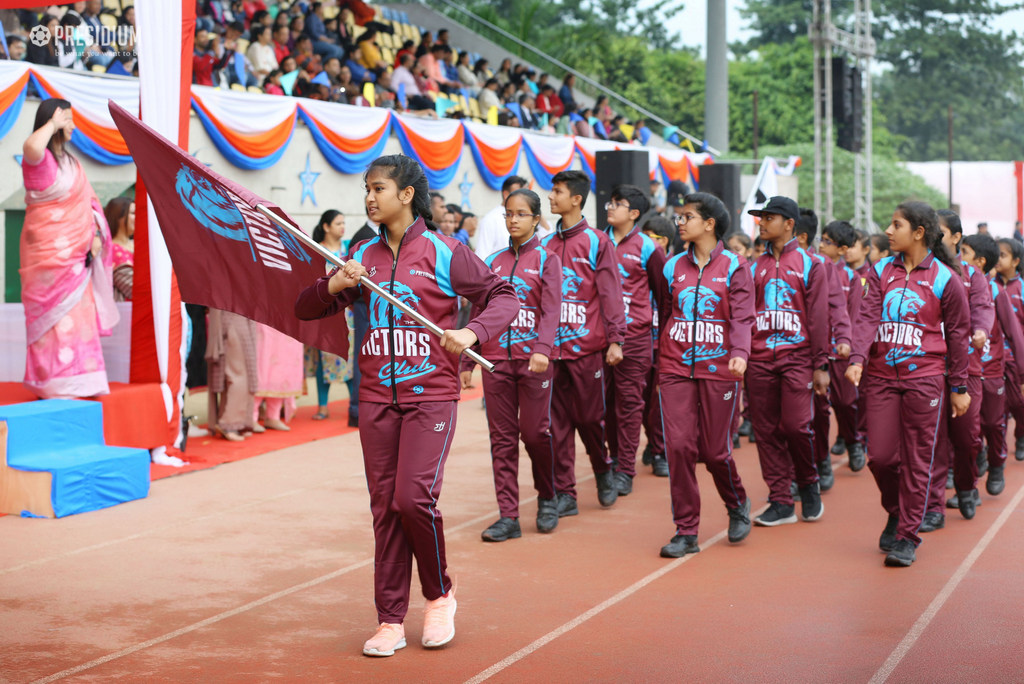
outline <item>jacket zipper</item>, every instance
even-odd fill
[[[695,340],[697,315],[697,304],[700,293],[699,293],[701,285],[704,267],[698,266],[698,278],[694,298],[692,315],[694,323],[694,330],[690,332]],[[696,359],[694,342],[691,339],[691,379],[695,379],[696,363]],[[696,259],[696,254],[693,255]]]
[[[902,318],[902,305],[904,300],[910,277],[910,272],[907,272],[901,293],[901,297],[898,312],[898,317],[897,324],[901,325],[903,323]],[[899,362],[893,364],[895,371],[897,380],[900,380],[899,366]],[[883,306],[884,304],[884,297],[883,299]]]
[[[390,305],[388,309],[389,313],[388,321],[389,325],[389,351],[391,367],[391,379],[392,401],[394,405],[398,405],[397,386],[395,379],[395,363],[394,342],[395,338],[394,333],[394,307]],[[398,260],[401,248],[405,236],[404,234],[394,255],[389,286],[390,295],[394,296],[394,286]]]
[[[779,275],[781,255],[776,260],[776,273],[775,278],[778,282],[779,278]],[[773,324],[771,329],[775,330],[774,325],[778,320],[779,317],[777,315],[778,310],[777,307],[774,310],[776,311],[776,315],[772,317]],[[773,360],[777,361],[777,343],[773,348]],[[776,305],[778,299],[776,296]]]
[[[515,250],[515,260],[511,271],[508,277],[508,281],[511,286],[512,280],[516,270],[520,256],[520,250],[523,248],[521,244],[519,248]],[[513,343],[512,332],[512,322],[510,322],[508,328],[508,336],[507,357],[510,362],[512,359],[512,347]]]

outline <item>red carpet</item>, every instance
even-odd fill
[[[300,407],[290,425],[291,431],[267,430],[263,433],[250,435],[241,442],[231,442],[219,437],[210,436],[189,438],[184,453],[175,453],[189,464],[180,468],[151,464],[151,480],[158,479],[209,468],[225,463],[236,461],[297,445],[336,436],[357,430],[347,426],[348,400],[329,403],[330,418],[315,422],[311,417],[317,411],[315,406]],[[477,377],[475,389],[463,391],[461,401],[479,400],[483,394],[481,384]]]

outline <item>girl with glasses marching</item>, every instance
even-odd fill
[[[536,232],[540,219],[540,197],[530,190],[521,189],[510,193],[504,204],[510,246],[487,257],[484,261],[496,275],[506,280],[515,290],[520,302],[520,312],[503,332],[480,346],[479,354],[496,365],[493,373],[485,373],[483,379],[495,488],[501,517],[481,534],[484,541],[497,542],[520,537],[518,470],[520,436],[532,461],[533,481],[538,494],[537,530],[542,533],[552,532],[559,522],[554,486],[554,448],[550,427],[551,383],[553,368],[550,358],[560,314],[562,267],[559,257],[544,249]],[[464,355],[461,366],[462,389],[470,388],[474,362]]]

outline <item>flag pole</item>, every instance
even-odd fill
[[[307,247],[313,250],[331,263],[342,268],[346,264],[336,255],[311,239],[303,230],[287,221],[279,215],[271,211],[264,204],[257,204],[255,209],[278,226],[285,230]],[[392,305],[439,337],[443,335],[444,330],[412,308],[394,297],[382,287],[367,278],[360,278],[360,283]],[[494,365],[472,350],[467,348],[463,353],[490,372],[494,372]]]

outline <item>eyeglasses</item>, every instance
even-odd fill
[[[683,225],[691,220],[700,217],[695,214],[678,214],[673,217],[673,219],[676,225]]]
[[[624,200],[619,201],[610,201],[605,203],[604,207],[606,211],[610,211],[616,208],[624,208],[628,210],[631,208],[628,202]]]
[[[527,213],[523,212],[513,213],[503,212],[503,216],[507,222],[515,219],[522,220],[527,220],[537,216],[537,214]]]
[[[822,237],[820,240],[820,244],[824,246],[837,246],[837,243],[831,239],[827,237]]]

